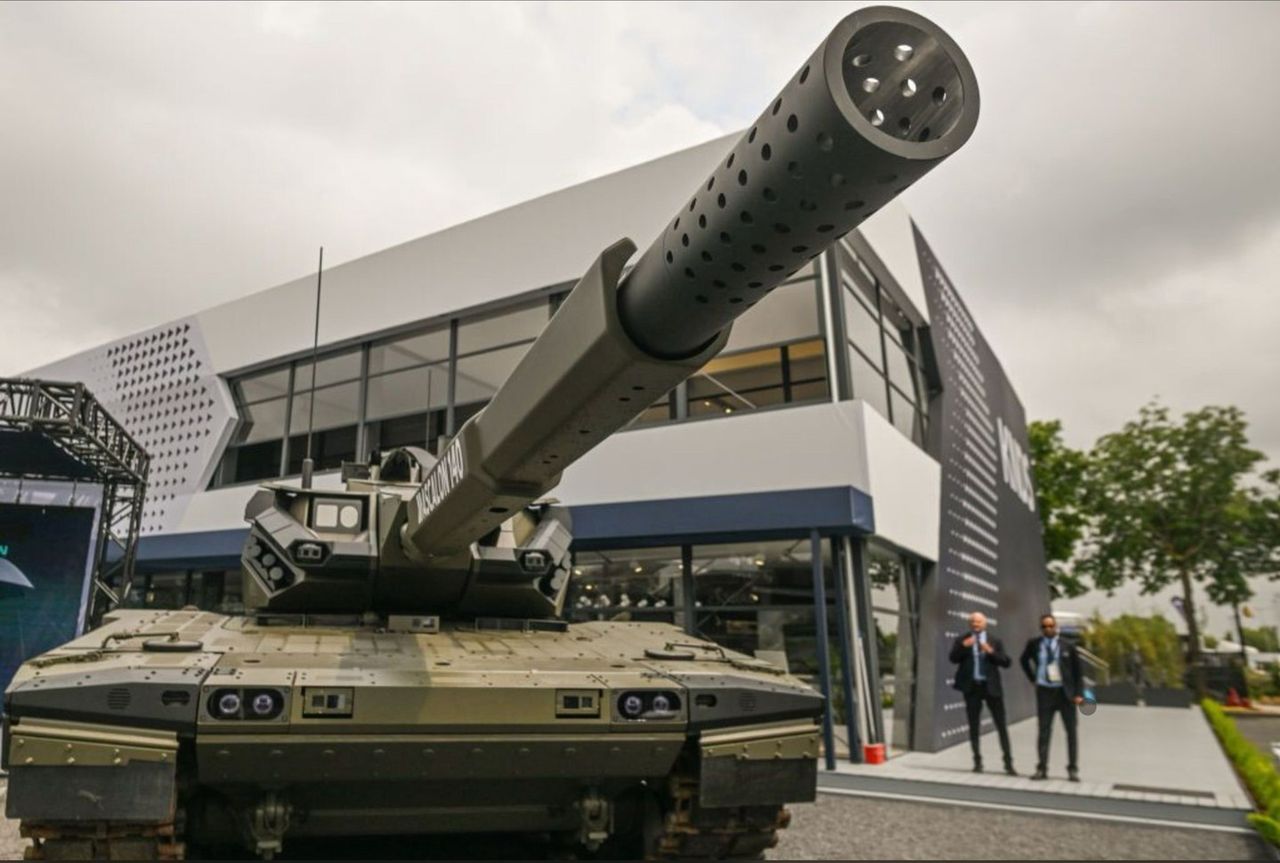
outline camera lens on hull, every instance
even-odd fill
[[[230,717],[238,715],[241,707],[241,698],[239,694],[235,692],[225,692],[218,697],[216,703],[216,709],[219,716],[224,717]]]
[[[254,696],[251,705],[253,713],[258,716],[266,716],[272,714],[276,709],[276,699],[269,693],[263,692]]]
[[[633,694],[629,694],[622,699],[620,704],[621,712],[626,716],[630,718],[639,717],[644,711],[644,704],[643,700],[639,695]]]

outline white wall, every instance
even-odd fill
[[[940,520],[941,467],[937,462],[907,438],[871,407],[861,400],[851,403],[856,409],[858,437],[864,442],[869,473],[868,492],[873,499],[876,535],[903,549],[931,561],[938,560]]]
[[[614,502],[663,499],[850,485],[864,491],[868,489],[866,459],[860,443],[856,413],[852,403],[821,404],[636,430],[612,436],[566,471],[555,496],[570,506]]]

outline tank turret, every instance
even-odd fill
[[[421,450],[395,451],[383,463],[349,478],[343,493],[268,484],[252,499],[245,514],[253,527],[243,555],[246,604],[267,612],[402,612],[549,618],[559,613],[567,580],[570,527],[564,509],[532,505],[554,488],[566,468],[715,356],[726,343],[733,322],[779,284],[964,144],[976,125],[979,95],[971,67],[952,39],[921,16],[886,6],[855,11],[838,24],[708,176],[678,207],[657,238],[637,257],[634,243],[621,238],[594,261],[492,401],[464,425],[436,458]]]

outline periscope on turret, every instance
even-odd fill
[[[6,693],[8,807],[43,855],[182,854],[238,841],[269,858],[292,836],[502,831],[551,835],[564,846],[603,853],[674,857],[753,856],[770,846],[787,820],[784,803],[814,799],[822,699],[808,684],[772,666],[659,623],[566,623],[560,619],[570,572],[571,517],[547,498],[565,469],[721,351],[735,320],[794,272],[966,143],[977,123],[978,87],[964,54],[940,28],[912,12],[875,6],[843,18],[792,77],[642,253],[626,238],[601,251],[491,402],[459,430],[437,459],[419,448],[397,448],[374,465],[344,467],[345,487],[337,492],[271,482],[255,493],[245,511],[251,530],[241,558],[247,616],[119,609],[100,629],[25,664]]]

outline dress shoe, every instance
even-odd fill
[[[1078,771],[1075,769],[1070,769],[1068,772],[1068,780],[1072,782],[1081,782]]]
[[[977,773],[982,773],[984,768],[982,762],[979,761],[974,763],[972,770],[972,772]]]
[[[1030,778],[1033,780],[1045,780],[1048,778],[1046,770],[1042,769],[1037,769],[1034,774]]]
[[[1018,775],[1011,761],[1006,761],[1004,765],[1004,770],[1007,775],[1014,776]]]

